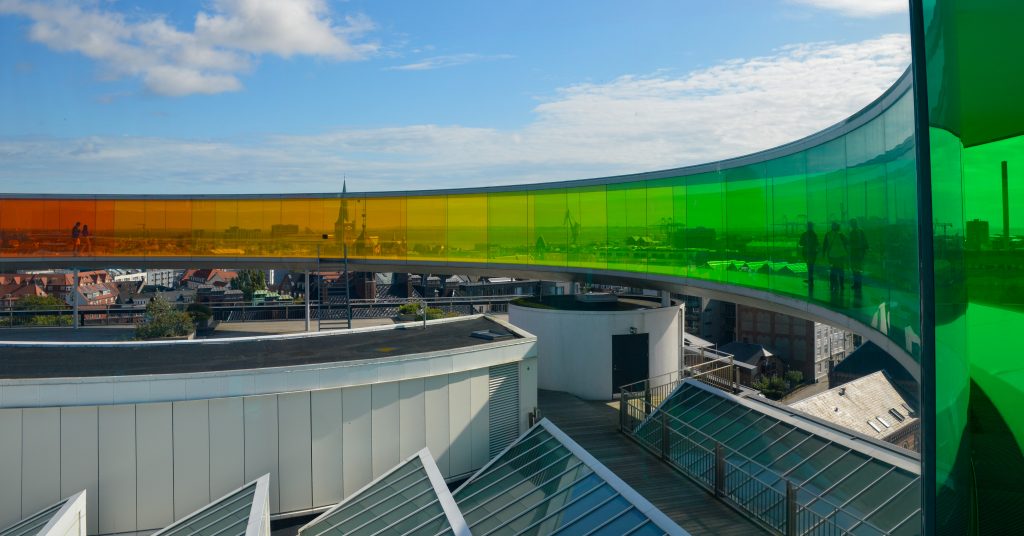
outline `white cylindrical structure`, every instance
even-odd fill
[[[567,392],[588,400],[610,400],[620,386],[614,385],[612,339],[613,335],[648,334],[648,377],[654,377],[678,370],[681,316],[677,307],[658,307],[621,311],[590,311],[546,309],[509,305],[509,322],[537,336],[538,342],[538,388],[542,389]]]

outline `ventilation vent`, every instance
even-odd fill
[[[519,362],[489,367],[489,457],[493,458],[520,436],[519,423]]]

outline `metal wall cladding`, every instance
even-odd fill
[[[481,468],[489,458],[489,368],[484,368],[447,375],[334,389],[231,398],[156,403],[52,408],[0,409],[0,526],[6,526],[81,489],[87,489],[90,534],[159,529],[252,480],[269,472],[272,514],[332,506],[399,463],[407,450],[415,452],[429,446],[432,453],[446,460],[440,472],[448,478]]]

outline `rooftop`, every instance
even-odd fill
[[[185,341],[76,343],[0,342],[0,379],[143,375],[221,371],[351,361],[448,350],[492,343],[492,341],[471,336],[473,332],[486,330],[518,337],[519,335],[487,317],[479,316],[429,324],[425,330],[418,324],[407,324],[353,331],[339,331],[268,336],[264,337]]]
[[[569,311],[628,311],[644,309],[651,309],[660,307],[660,302],[638,298],[620,297],[616,300],[608,301],[586,301],[578,299],[576,295],[549,295],[540,297],[522,298],[511,303],[519,306],[533,308]]]
[[[865,435],[879,439],[883,439],[912,424],[918,420],[917,415],[883,371],[879,371],[869,375],[791,404],[792,408],[850,429]]]

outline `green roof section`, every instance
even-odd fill
[[[85,523],[86,515],[86,491],[83,490],[35,513],[24,519],[6,528],[0,529],[0,536],[72,536],[77,535],[84,536],[86,531]]]
[[[917,454],[777,404],[749,397],[734,395],[692,379],[684,380],[635,430],[634,437],[647,447],[668,454],[671,463],[696,480],[710,486],[769,527],[785,527],[787,522],[787,486],[795,492],[798,532],[829,530],[841,533],[873,535],[916,534],[920,532],[921,496],[920,460]],[[716,461],[716,449],[721,447],[724,460],[720,468]]]
[[[557,534],[577,534],[618,536],[629,535],[684,535],[688,534],[611,472],[547,419],[543,419],[491,461],[454,492],[455,499],[470,529],[475,536],[527,534],[538,536]]]
[[[299,536],[356,536],[380,534],[399,535],[411,534],[432,536],[437,535],[469,536],[470,533],[434,460],[427,449],[423,449],[379,477],[309,523],[299,529]]]
[[[153,534],[152,536],[270,536],[269,473],[231,492],[217,500]]]

